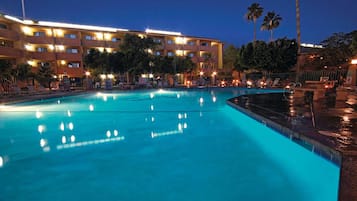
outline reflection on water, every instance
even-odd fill
[[[107,143],[111,142],[120,141],[124,140],[125,138],[124,136],[120,136],[118,137],[108,138],[93,140],[86,141],[74,143],[74,140],[73,143],[65,144],[61,145],[57,145],[57,150],[72,148],[79,147],[87,146],[91,145]],[[72,136],[71,137],[72,139]]]

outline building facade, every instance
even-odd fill
[[[117,50],[126,34],[136,34],[141,37],[151,37],[159,44],[158,48],[151,54],[167,56],[189,56],[199,69],[207,66],[208,61],[212,69],[219,70],[223,65],[223,43],[218,40],[191,36],[186,36],[178,32],[163,31],[148,29],[144,31],[136,31],[116,28],[74,24],[43,21],[24,20],[14,17],[8,15],[0,14],[0,59],[9,59],[14,65],[23,63],[27,63],[32,66],[34,71],[42,65],[49,64],[53,69],[55,73],[58,77],[66,76],[76,78],[83,78],[85,71],[83,58],[92,47],[102,51],[112,52]]]

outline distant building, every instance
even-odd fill
[[[71,78],[82,78],[84,74],[83,56],[86,55],[91,48],[95,48],[101,51],[113,52],[117,50],[125,34],[137,34],[138,36],[151,37],[159,44],[159,48],[151,53],[156,55],[179,56],[189,56],[196,65],[198,69],[207,65],[207,55],[210,55],[210,65],[217,69],[223,68],[223,43],[218,40],[184,35],[178,32],[163,31],[148,29],[144,31],[138,31],[116,28],[74,24],[54,22],[29,20],[22,20],[18,18],[7,15],[0,14],[0,59],[8,59],[15,65],[21,63],[28,63],[33,67],[34,71],[40,66],[49,63],[59,78],[65,75]]]

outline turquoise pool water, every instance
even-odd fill
[[[263,93],[268,91],[229,89],[203,90],[161,90],[126,92],[98,93],[5,106],[0,106],[0,201],[39,200],[119,200],[180,201],[184,200],[225,201],[235,200],[266,201],[288,200],[293,201],[337,201],[339,167],[303,148],[249,117],[226,105],[227,99],[242,93]]]

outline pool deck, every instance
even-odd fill
[[[243,95],[228,100],[227,103],[233,107],[249,115],[265,125],[278,131],[295,142],[340,166],[339,194],[338,201],[348,201],[357,200],[357,107],[356,94],[350,94],[346,100],[336,100],[335,96],[326,97],[322,99],[311,101],[303,97],[295,97],[291,92],[285,93],[273,93],[265,94]]]

